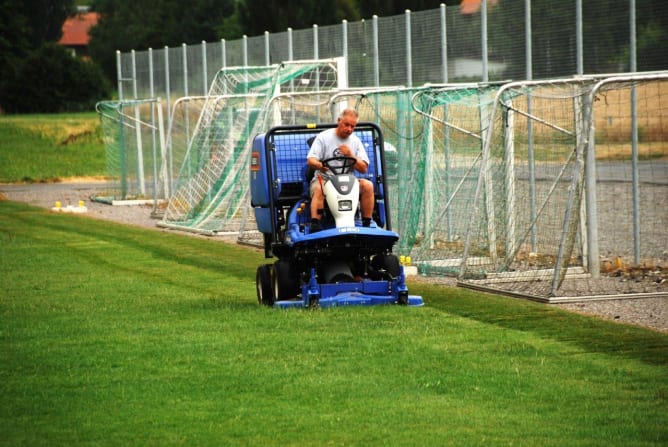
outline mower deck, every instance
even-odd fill
[[[394,305],[398,304],[396,297],[391,296],[367,295],[357,292],[342,292],[334,296],[309,301],[302,299],[276,301],[272,307],[285,309],[292,308],[302,308],[313,307],[326,308],[346,306],[363,306],[386,305]],[[423,299],[419,296],[409,295],[407,305],[418,307],[424,305]]]
[[[405,274],[402,266],[401,272],[397,277],[391,280],[367,280],[319,284],[314,270],[312,270],[310,282],[302,287],[301,296],[291,300],[280,300],[275,302],[273,306],[279,308],[287,308],[318,307],[323,308],[348,306],[396,305],[395,304],[419,307],[424,305],[423,299],[419,296],[409,295],[405,282]]]

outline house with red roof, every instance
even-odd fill
[[[63,25],[62,32],[62,36],[58,43],[63,46],[71,50],[73,56],[87,58],[88,56],[88,44],[90,40],[89,29],[97,24],[99,18],[99,14],[94,12],[80,12],[68,18],[67,18]]]
[[[480,11],[482,0],[462,0],[460,4],[460,13],[464,15],[474,14]],[[493,6],[497,4],[497,0],[488,0],[488,6]]]

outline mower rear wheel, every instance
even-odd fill
[[[271,264],[265,264],[258,267],[256,275],[256,285],[258,304],[263,305],[272,306],[275,301],[272,288],[271,273]]]

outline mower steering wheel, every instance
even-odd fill
[[[336,156],[321,161],[321,163],[336,175],[344,174],[352,170],[357,162],[357,158],[346,156]],[[338,166],[331,166],[329,162],[339,162],[342,163]]]

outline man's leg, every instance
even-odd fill
[[[374,195],[373,184],[369,181],[365,179],[360,179],[360,206],[361,208],[363,221],[367,221],[370,222],[373,214],[374,204]]]
[[[321,216],[319,211],[324,208],[324,195],[320,184],[317,180],[311,182],[310,186],[311,204],[311,220],[318,222]]]

